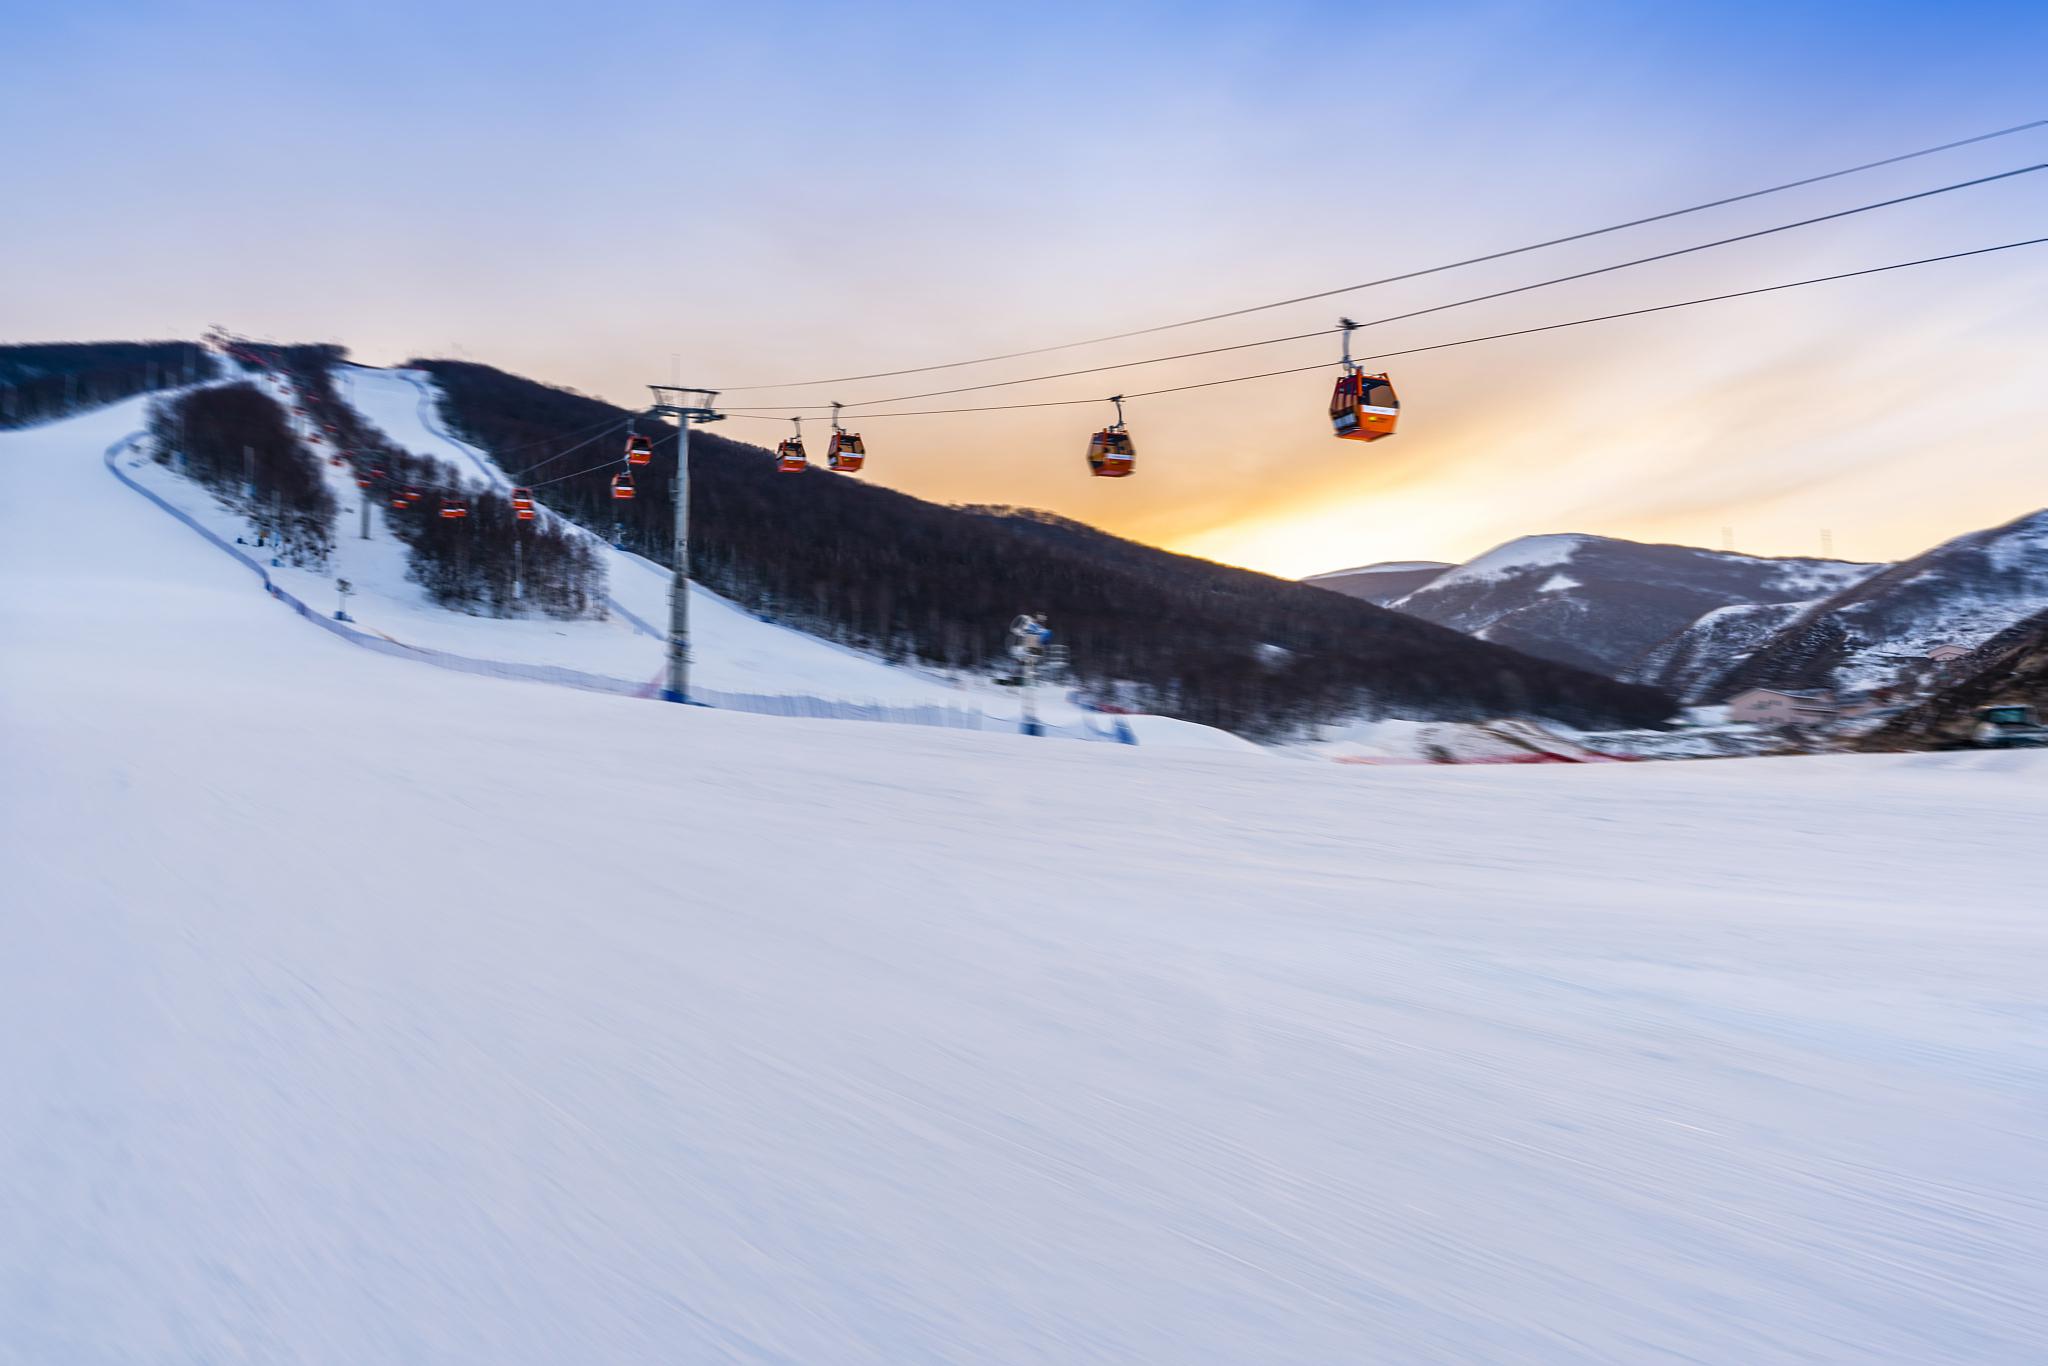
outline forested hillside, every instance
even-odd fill
[[[1002,508],[946,508],[819,469],[780,475],[766,450],[699,429],[692,437],[692,572],[709,587],[767,616],[897,659],[964,668],[990,667],[1001,658],[1005,625],[1017,611],[1045,611],[1083,681],[1151,710],[1261,736],[1373,709],[1432,718],[1531,714],[1588,726],[1653,724],[1673,710],[1665,694],[1514,652],[1321,590],[1135,544],[1062,519]],[[640,420],[655,442],[653,463],[635,471],[638,497],[620,505],[609,494],[630,413],[613,405],[472,363],[421,360],[443,389],[449,424],[493,455],[515,483],[536,485],[548,505],[609,536],[615,522],[628,549],[668,562],[675,448],[672,430]]]
[[[247,383],[197,389],[152,403],[149,422],[154,457],[209,488],[224,502],[242,509],[261,540],[294,564],[316,565],[325,561],[332,545],[336,507],[315,458],[297,441],[277,403]]]
[[[26,426],[156,389],[210,378],[217,371],[216,361],[194,342],[109,342],[32,344],[0,346],[0,428]]]

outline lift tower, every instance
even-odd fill
[[[650,385],[655,400],[650,411],[677,419],[677,442],[674,504],[673,570],[667,650],[667,665],[663,700],[675,702],[689,702],[688,674],[689,656],[688,614],[689,590],[689,435],[691,422],[707,423],[723,419],[711,406],[717,391],[672,385]]]

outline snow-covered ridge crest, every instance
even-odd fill
[[[1429,590],[1441,589],[1459,583],[1501,578],[1536,569],[1567,564],[1589,542],[1600,538],[1578,533],[1548,533],[1521,537],[1503,544],[1453,569],[1430,584]]]
[[[1307,576],[1300,581],[1309,583],[1372,574],[1409,573],[1434,569],[1448,569],[1453,567],[1450,562],[1428,561],[1392,561],[1324,572]]]
[[[1878,572],[1883,566],[1814,559],[1757,557],[1679,545],[1643,543],[1584,533],[1548,533],[1511,540],[1388,601],[1394,609],[1528,653],[1630,678],[1644,656],[1705,615],[1720,609],[1820,598]]]
[[[1944,646],[1971,649],[2048,606],[2048,510],[2037,510],[2000,526],[1964,534],[1827,596],[1751,651],[1722,662],[1721,671],[1702,685],[1703,693],[1725,694],[1749,686],[1859,690],[1923,682],[1929,652]]]

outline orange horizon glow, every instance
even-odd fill
[[[1139,328],[1495,251],[2014,124],[2040,113],[2037,63],[2048,12],[2012,3],[1969,6],[1972,22],[1932,25],[1907,6],[1451,6],[1333,27],[1323,5],[1043,6],[1022,17],[915,4],[866,15],[798,5],[705,17],[612,6],[496,8],[488,26],[415,24],[404,6],[368,3],[202,32],[165,14],[53,11],[22,21],[0,66],[0,116],[23,129],[0,253],[36,267],[0,276],[6,340],[198,335],[210,324],[287,341],[343,340],[367,364],[454,355],[633,405],[653,380],[723,385],[889,370]],[[1328,433],[1329,370],[1132,402],[1137,478],[1090,480],[1081,449],[1110,411],[1102,396],[1336,360],[1335,337],[911,403],[909,408],[1086,399],[1081,405],[946,417],[862,418],[868,480],[935,501],[1040,507],[1154,545],[1291,577],[1386,560],[1462,560],[1519,535],[1567,531],[1789,554],[1891,560],[2041,506],[2044,405],[2027,360],[2048,350],[2048,247],[1388,361],[1404,400],[1400,435],[1362,448]],[[1287,335],[1408,310],[2047,160],[2048,129],[1482,267],[1122,342],[925,375],[724,395],[725,405],[849,404]],[[1361,333],[1360,356],[2039,236],[2048,172]],[[235,116],[194,118],[170,142],[129,136],[195,89],[234,89]],[[673,80],[625,80],[620,52],[711,52]],[[787,426],[735,418],[721,433],[771,445]],[[1360,43],[1400,59],[1359,65]]]

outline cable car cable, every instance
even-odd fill
[[[1378,326],[1576,281],[1896,205],[2046,169],[2048,161],[1992,175],[1711,241],[1465,298],[1355,324],[1357,328]],[[851,406],[860,407],[994,389],[1138,367],[1286,343],[1335,334],[1343,328],[1322,328],[1314,331],[1139,360],[873,400]],[[781,412],[810,411],[827,405],[790,405]],[[857,412],[848,415],[857,419],[864,414]]]
[[[597,471],[608,469],[615,469],[619,462],[615,459],[608,459],[603,462],[568,474],[556,476],[548,480],[538,481],[526,486],[536,490],[542,488]],[[787,417],[778,417],[777,421],[788,421]]]
[[[1342,287],[1197,317],[1069,342],[958,361],[858,375],[741,386],[724,386],[722,393],[846,383],[965,367],[1109,342],[1231,318],[1427,276],[1567,244],[1820,183],[2048,126],[2048,119],[2039,119],[1927,148],[1597,228]]]
[[[612,459],[608,459],[602,463],[574,472],[527,484],[520,481],[521,486],[536,489],[545,487],[595,471],[612,467],[618,462]],[[650,446],[657,447],[665,442],[674,438],[675,433],[672,429],[664,433],[656,435],[650,439]],[[630,422],[630,418],[624,421],[615,420],[607,424],[610,429],[626,427]],[[592,444],[596,437],[579,444],[585,446]],[[495,453],[484,447],[486,454],[490,454],[495,461]],[[559,454],[565,455],[577,448],[573,447]],[[536,465],[523,472],[528,473],[540,467]],[[785,416],[777,420],[790,420]],[[550,461],[559,457],[550,457]],[[543,460],[542,464],[550,462]]]
[[[529,474],[570,454],[603,439],[618,429],[630,427],[631,418],[625,421],[608,423],[603,429],[599,429],[596,434],[526,467],[512,476],[516,482],[521,476]],[[494,451],[493,460],[497,459],[497,455]]]
[[[556,441],[567,439],[606,427],[620,426],[620,419],[607,419],[604,423],[588,428],[579,428],[575,431],[558,436],[513,445],[504,448],[505,454],[550,444]]]
[[[2048,243],[2048,237],[2038,237],[1969,250],[1634,309],[1353,358],[1359,364],[1598,323],[1912,268]],[[1326,361],[1319,363],[1152,390],[1124,393],[1124,399],[1145,398],[1328,369],[1340,362]],[[989,412],[1099,404],[1105,399],[1094,397],[904,412],[863,414],[863,419]],[[722,410],[726,416],[778,422],[789,420],[784,413],[741,410]]]

